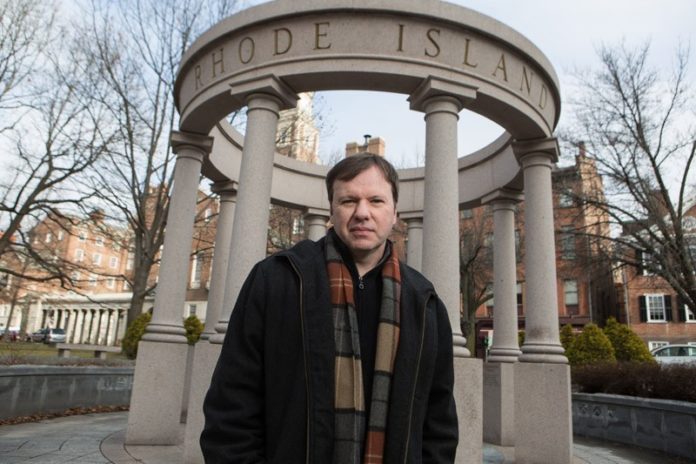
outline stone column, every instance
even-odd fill
[[[202,356],[206,358],[195,370],[188,411],[200,411],[203,399],[209,385],[213,369],[219,355],[231,313],[242,285],[253,265],[266,256],[266,243],[276,134],[279,111],[295,106],[298,98],[284,83],[273,76],[249,84],[246,90],[233,90],[233,95],[240,96],[234,92],[242,92],[248,107],[246,130],[239,177],[242,181],[239,185],[230,245],[227,268],[224,278],[224,292],[218,321],[215,327],[216,333],[209,336],[209,345]],[[202,414],[195,413],[187,427],[185,434],[184,463],[202,463],[203,459],[197,438],[203,426]],[[193,400],[199,405],[191,405]]]
[[[523,169],[525,202],[525,269],[526,283],[525,340],[515,372],[515,444],[516,463],[564,464],[572,462],[572,426],[569,366],[559,339],[556,268],[556,256],[554,242],[554,225],[551,169],[557,158],[558,148],[556,139],[543,139],[513,143],[513,149]]]
[[[219,351],[219,346],[209,343],[210,336],[215,334],[215,326],[219,319],[224,306],[233,303],[224,301],[226,274],[227,274],[238,186],[237,182],[217,182],[212,185],[212,191],[220,196],[220,208],[217,223],[212,271],[204,331],[201,335],[201,339],[194,347],[190,390],[187,407],[187,417],[184,441],[185,462],[202,462],[202,456],[198,442],[204,423],[202,408],[204,397],[207,391]]]
[[[459,420],[459,450],[456,463],[481,463],[482,457],[482,361],[471,358],[461,331],[459,275],[458,153],[457,146],[457,129],[458,113],[466,103],[476,98],[476,90],[456,82],[430,77],[410,96],[411,109],[425,112],[426,130],[426,154],[424,188],[422,271],[433,283],[439,296],[447,307],[453,335],[455,381],[454,392]]]
[[[522,200],[522,195],[517,192],[499,190],[481,199],[492,206],[494,219],[494,281],[494,337],[488,360],[484,367],[483,418],[483,436],[485,442],[503,446],[512,446],[514,442],[514,364],[520,354],[518,339],[518,321],[516,299],[516,263],[514,230],[515,226],[515,204]]]
[[[108,309],[106,310],[107,316],[107,321],[105,334],[103,342],[104,345],[110,345],[110,336],[112,327],[112,323],[113,309]]]
[[[210,339],[212,343],[222,344],[232,309],[243,283],[254,264],[266,256],[266,245],[273,166],[273,159],[279,111],[295,105],[298,97],[293,93],[280,81],[274,78],[267,83],[263,93],[251,93],[246,97],[247,107],[247,123],[239,178],[249,181],[240,183],[234,221],[228,271],[226,277],[224,301],[229,302],[223,310],[214,335]]]
[[[322,210],[318,210],[310,208],[306,212],[304,216],[304,220],[307,227],[307,238],[314,241],[319,240],[326,235],[327,225],[330,215],[328,211]]]
[[[399,217],[407,223],[407,248],[406,252],[408,265],[416,270],[421,271],[422,267],[423,233],[423,212],[413,213],[400,214]]]
[[[211,137],[173,131],[171,137],[172,149],[177,155],[174,173],[173,193],[171,197],[159,279],[152,319],[139,345],[126,438],[126,444],[171,445],[179,443],[180,416],[183,399],[188,346],[181,314],[185,301],[188,268],[201,167],[204,157],[211,151],[213,141]]]

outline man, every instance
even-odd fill
[[[397,463],[453,463],[458,435],[453,389],[452,335],[446,311],[430,283],[416,271],[400,263],[388,236],[397,219],[398,174],[384,158],[364,153],[345,158],[329,171],[326,182],[333,226],[319,242],[304,241],[257,264],[245,282],[231,316],[223,348],[204,405],[206,421],[200,442],[207,463],[301,463],[324,464]]]

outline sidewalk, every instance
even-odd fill
[[[0,426],[0,464],[30,463],[41,464],[67,463],[96,464],[112,463],[117,464],[183,464],[183,449],[178,446],[125,446],[124,441],[127,422],[127,412],[118,412],[67,417],[24,424]],[[610,464],[682,464],[690,461],[647,450],[585,438],[576,438],[574,449],[575,463]],[[485,444],[483,463],[513,464],[511,448],[504,448]]]

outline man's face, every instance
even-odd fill
[[[368,262],[373,265],[377,263],[383,254],[385,243],[396,221],[396,210],[392,193],[391,186],[377,166],[373,166],[348,181],[336,180],[333,185],[333,199],[331,205],[331,220],[338,236],[347,246],[356,262]]]

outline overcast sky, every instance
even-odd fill
[[[651,63],[657,66],[669,68],[679,41],[691,44],[691,82],[696,74],[696,0],[686,0],[453,0],[453,2],[488,15],[508,25],[528,38],[549,58],[559,77],[563,100],[572,92],[571,77],[576,69],[597,66],[595,49],[601,44],[614,45],[624,39],[630,47],[651,40]],[[386,141],[388,159],[401,167],[412,166],[423,157],[425,128],[422,114],[409,111],[405,96],[392,93],[345,92],[321,92],[319,105],[328,115],[334,126],[333,134],[321,136],[320,152],[323,157],[334,151],[343,151],[346,142],[354,141],[361,142],[363,133],[383,137]],[[460,153],[468,153],[488,144],[503,131],[500,127],[478,116],[462,112],[458,131]],[[565,121],[562,112],[561,125]]]

